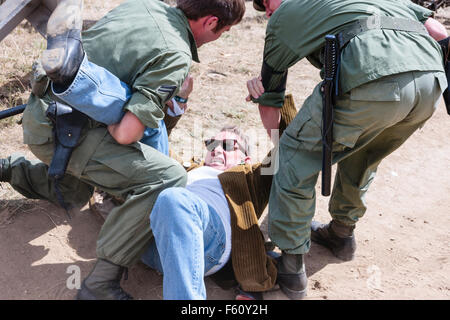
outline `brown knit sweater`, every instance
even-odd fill
[[[262,214],[268,203],[272,179],[272,175],[261,175],[261,167],[266,166],[260,163],[252,165],[241,165],[231,168],[218,176],[229,204],[231,216],[232,242],[231,260],[235,278],[243,290],[254,292],[266,291],[274,286],[276,280],[277,272],[274,260],[268,257],[264,245],[264,238],[258,224],[258,220]],[[281,112],[280,135],[297,114],[292,95],[286,95]]]

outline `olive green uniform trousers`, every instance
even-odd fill
[[[443,72],[407,72],[389,76],[367,83],[339,96],[334,110],[333,147],[333,163],[337,163],[337,170],[328,209],[333,219],[350,226],[354,225],[364,215],[366,208],[364,197],[381,161],[400,146],[405,141],[432,116],[446,82]],[[319,84],[308,98],[280,139],[279,156],[281,165],[275,176],[272,185],[269,204],[269,236],[280,249],[292,254],[304,254],[310,250],[310,225],[314,215],[316,198],[315,187],[322,164],[321,121],[323,103]]]
[[[97,256],[122,266],[130,266],[138,260],[146,249],[152,237],[149,216],[154,203],[159,193],[167,187],[184,187],[186,182],[186,172],[177,162],[148,146],[140,143],[136,143],[128,145],[120,145],[110,136],[105,127],[85,129],[80,145],[74,149],[66,174],[58,185],[66,203],[72,206],[80,207],[86,204],[91,196],[95,187],[126,200],[122,205],[114,208],[109,214],[100,231],[97,242]],[[30,161],[19,155],[9,157],[11,179],[10,183],[13,188],[28,198],[45,199],[57,204],[54,181],[47,179],[48,168],[53,152],[53,141],[42,144],[29,144],[31,151],[42,161],[34,160]],[[92,154],[84,165],[77,160],[85,158],[92,149]]]

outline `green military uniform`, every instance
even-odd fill
[[[432,115],[441,93],[447,85],[443,70],[442,53],[437,42],[426,34],[376,28],[356,35],[341,52],[341,59],[339,83],[340,89],[334,112],[333,145],[333,162],[338,164],[334,187],[328,209],[335,220],[352,227],[365,212],[364,196],[381,160],[397,148]],[[270,18],[267,28],[264,52],[264,62],[273,75],[264,81],[266,92],[254,101],[262,105],[280,107],[283,101],[284,89],[280,84],[286,76],[287,69],[305,57],[316,67],[322,69],[321,50],[325,42],[324,35],[340,33],[351,22],[371,16],[390,16],[424,22],[433,13],[408,1],[381,0],[377,1],[331,0],[314,1],[306,0],[285,0]],[[315,187],[321,167],[322,151],[321,137],[322,97],[319,84],[305,101],[293,122],[288,127],[280,140],[280,168],[273,181],[269,205],[269,231],[271,239],[283,250],[292,254],[302,254],[308,252],[310,245],[310,225],[315,209]]]
[[[59,186],[65,202],[74,206],[85,205],[92,193],[95,186],[111,194],[125,199],[124,203],[111,211],[100,232],[97,244],[97,256],[121,266],[128,266],[137,260],[145,249],[151,237],[149,215],[159,192],[168,187],[185,185],[185,170],[176,162],[146,145],[139,143],[120,145],[110,136],[104,125],[90,120],[83,130],[79,145],[73,151],[66,174]],[[124,108],[135,114],[145,126],[156,128],[164,116],[163,109],[166,101],[176,94],[188,73],[192,59],[198,61],[196,45],[187,20],[182,11],[158,1],[146,0],[127,1],[110,12],[90,29],[83,33],[83,45],[90,61],[109,70],[132,88],[132,95]],[[44,113],[52,99],[49,92],[42,100],[31,94],[23,119],[24,141],[42,162],[29,161],[17,156],[10,157],[9,166],[12,186],[27,197],[46,199],[57,203],[53,183],[47,179],[48,166],[53,154],[52,125]]]

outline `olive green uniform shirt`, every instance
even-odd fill
[[[432,15],[431,11],[405,0],[380,0],[376,1],[362,0],[284,0],[279,7],[271,17],[267,26],[264,53],[264,62],[276,71],[265,88],[265,92],[260,98],[252,100],[263,105],[281,107],[285,91],[275,91],[288,69],[305,57],[317,68],[322,69],[323,65],[320,60],[320,52],[325,42],[324,38],[328,34],[337,34],[345,28],[345,24],[373,15],[384,16],[390,16],[424,22]],[[411,71],[443,71],[442,53],[437,42],[427,35],[417,33],[377,29],[361,33],[351,40],[341,53],[340,78],[340,88],[342,94],[358,86],[385,76]]]
[[[90,29],[83,33],[83,44],[90,61],[105,68],[129,85],[133,92],[132,96],[124,108],[134,113],[146,127],[157,128],[159,120],[163,119],[165,102],[177,93],[188,73],[192,59],[198,62],[197,48],[187,19],[180,9],[171,7],[160,1],[148,0],[134,0],[126,2],[110,12]]]
[[[161,1],[147,0],[131,0],[123,3],[111,11],[82,35],[84,48],[90,61],[107,69],[128,85],[132,91],[132,95],[129,101],[125,104],[124,108],[135,114],[146,127],[157,128],[159,120],[163,119],[165,102],[177,93],[187,75],[193,60],[198,62],[197,47],[187,19],[181,10],[170,6]],[[24,118],[24,144],[41,144],[50,140],[52,136],[52,127],[45,114],[46,105],[54,98],[49,92],[43,99],[44,105],[33,94],[28,102],[27,111]],[[102,125],[91,120],[91,128]]]

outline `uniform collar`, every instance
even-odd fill
[[[197,45],[195,41],[193,33],[191,29],[187,18],[183,12],[180,9],[176,8],[176,9],[179,13],[180,16],[188,31],[188,33],[190,44],[190,48],[193,60],[198,63],[200,62],[199,60],[197,48]]]

